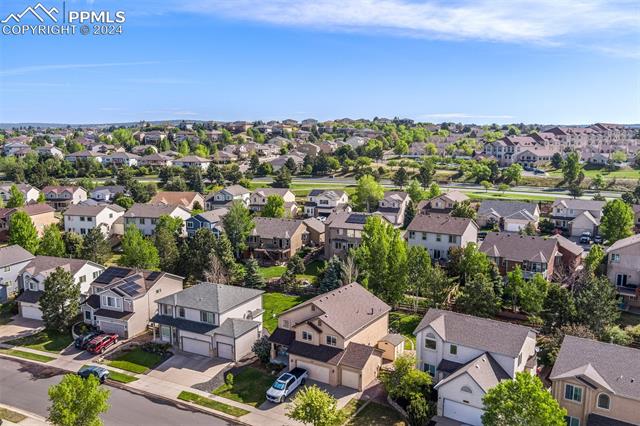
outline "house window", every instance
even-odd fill
[[[450,347],[450,354],[453,355],[457,355],[457,345],[455,345],[451,344]]]
[[[87,310],[86,312],[85,310],[85,319],[87,320],[91,320],[91,311]]]
[[[436,368],[435,365],[427,364],[429,363],[424,363],[423,366],[423,370],[424,372],[428,372],[432,377],[435,377],[436,372]]]
[[[337,344],[337,340],[336,336],[327,335],[326,338],[326,344],[330,346],[336,346]]]
[[[206,323],[213,324],[213,314],[214,313],[210,312],[201,311],[200,313],[201,321]]]
[[[564,398],[567,400],[573,401],[579,403],[581,403],[582,399],[582,388],[580,387],[569,384],[565,384],[565,391]]]
[[[471,393],[469,394],[473,393],[470,387],[468,386],[464,386],[461,388],[461,392],[462,392]]]
[[[448,238],[449,239],[449,243],[457,243],[457,236],[455,235],[449,235]]]
[[[565,419],[567,426],[580,426],[580,420],[577,418],[569,416],[565,416]]]
[[[612,263],[619,263],[620,261],[620,255],[618,254],[612,254],[612,258],[611,259]]]
[[[184,307],[178,307],[178,316],[182,318],[185,318],[185,311]]]
[[[29,289],[32,291],[37,291],[38,287],[38,286],[36,282],[30,282],[29,285]]]
[[[10,266],[6,266],[3,268],[3,272],[9,272],[10,270]]]
[[[522,356],[521,352],[518,356],[518,366],[520,366],[522,362]]]
[[[437,242],[441,242],[442,239],[442,235],[440,234],[436,234],[436,240]]]
[[[425,348],[433,350],[437,349],[436,348],[436,343],[435,336],[431,335],[433,334],[428,334],[425,339]]]
[[[86,282],[86,275],[82,275],[84,276],[79,277],[79,283],[83,283]]]
[[[140,225],[144,225],[145,223],[145,218],[140,218],[139,221]]]
[[[410,231],[409,233],[409,237],[410,239],[414,239],[415,237],[415,233],[414,231]]]
[[[286,329],[288,329],[290,327],[290,323],[289,320],[284,320],[283,318],[282,323],[282,327]]]
[[[597,407],[601,409],[609,410],[610,408],[610,397],[606,394],[603,393],[598,396],[597,403]]]
[[[422,232],[422,240],[427,240],[427,234],[426,232]]]
[[[117,299],[113,297],[107,296],[104,300],[106,301],[106,305],[109,307],[116,307],[118,306]]]
[[[311,341],[312,339],[312,333],[306,332],[308,331],[303,331],[302,334],[302,339],[307,341]]]

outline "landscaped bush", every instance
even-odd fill
[[[167,343],[147,342],[142,345],[141,348],[143,351],[160,355],[164,357],[169,353],[171,348],[171,344]]]

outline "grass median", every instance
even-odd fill
[[[178,399],[185,401],[192,402],[195,404],[228,414],[233,416],[238,417],[245,415],[249,413],[249,411],[213,400],[190,392],[183,391],[178,395]]]
[[[49,362],[55,360],[55,358],[39,354],[13,349],[0,349],[0,354],[4,354],[25,359],[42,362]]]

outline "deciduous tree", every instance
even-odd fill
[[[17,187],[14,183],[10,188],[9,194],[9,198],[7,202],[7,208],[15,208],[24,206],[25,202],[25,198],[21,191]]]
[[[39,244],[37,231],[29,215],[21,210],[11,215],[9,222],[9,244],[11,245],[15,244],[19,245],[31,253],[35,254],[38,249]]]
[[[266,203],[261,212],[262,217],[275,218],[280,218],[284,217],[285,210],[284,207],[284,200],[281,195],[276,194],[272,194],[267,197]]]
[[[123,254],[119,261],[120,265],[133,268],[148,269],[158,269],[160,261],[158,251],[151,240],[145,238],[141,232],[133,225],[129,225],[126,230],[122,242]]]
[[[66,374],[60,383],[49,388],[48,393],[51,404],[49,411],[48,421],[57,426],[102,426],[101,414],[106,412],[109,408],[108,400],[111,392],[100,385],[99,381],[91,374],[86,380],[75,374]]]
[[[65,245],[59,228],[55,223],[44,227],[43,236],[39,243],[37,254],[45,256],[65,257],[66,255]]]
[[[384,188],[377,182],[373,176],[369,175],[363,175],[357,182],[357,186],[355,196],[358,208],[369,212],[376,207],[378,202],[384,198]]]
[[[249,210],[240,202],[236,202],[229,208],[229,212],[223,217],[222,221],[225,233],[232,245],[236,258],[239,258],[241,253],[246,249],[246,242],[249,235],[255,226]]]
[[[292,402],[290,407],[287,412],[287,416],[292,419],[314,426],[332,426],[340,424],[345,420],[344,413],[337,408],[337,401],[333,396],[313,384],[311,387],[306,387],[298,392]]]
[[[619,240],[633,235],[634,217],[633,208],[618,198],[607,203],[603,209],[603,213],[599,229],[606,241],[611,244]]]
[[[80,283],[75,282],[71,273],[58,266],[44,281],[44,290],[40,298],[39,303],[44,324],[47,329],[59,332],[68,332],[67,328],[69,327],[79,312],[80,306]]]

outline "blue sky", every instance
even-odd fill
[[[128,16],[121,35],[103,36],[0,36],[0,122],[40,122],[95,123],[171,119],[249,120],[397,116],[432,122],[453,121],[484,123],[526,122],[575,124],[599,121],[640,123],[640,7],[636,1],[571,0],[449,0],[297,0],[175,0],[102,1],[66,1],[67,10],[124,10]],[[37,2],[2,0],[0,19]],[[62,2],[43,0],[43,6],[60,6]]]

